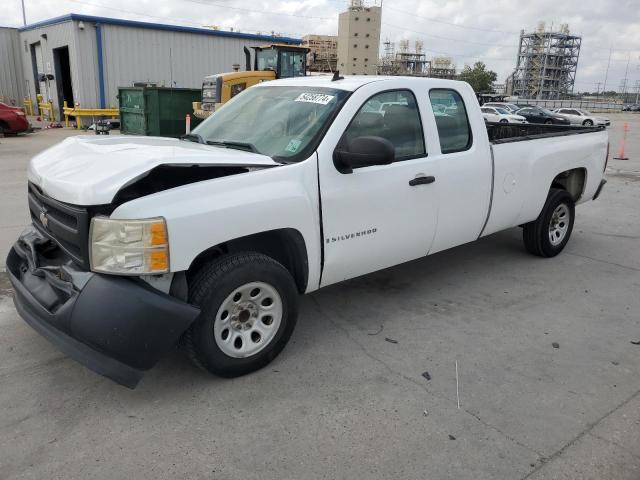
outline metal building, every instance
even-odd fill
[[[14,105],[21,105],[22,100],[26,93],[26,87],[21,64],[19,30],[14,28],[10,28],[0,27],[0,102],[3,102]]]
[[[573,92],[581,43],[581,37],[569,33],[568,25],[562,25],[559,32],[545,31],[545,25],[542,21],[535,32],[529,33],[521,32],[517,61],[517,65],[511,80],[512,95],[532,99],[557,99]]]
[[[362,0],[352,0],[348,10],[339,14],[338,41],[338,70],[344,74],[364,74],[375,75],[377,71],[381,23],[381,7],[374,6],[370,7],[365,6]]]
[[[204,28],[197,28],[72,14],[25,26],[17,30],[18,42],[12,36],[11,50],[19,52],[22,75],[16,76],[24,85],[22,94],[35,99],[37,94],[52,100],[58,118],[64,100],[69,105],[78,104],[83,108],[103,108],[118,105],[117,87],[130,86],[135,82],[145,82],[167,87],[201,88],[203,78],[208,75],[232,70],[234,64],[245,65],[243,48],[273,43],[300,44],[300,39],[270,35],[260,35]],[[0,32],[0,57],[8,44]],[[0,93],[7,88],[4,78],[0,75]]]

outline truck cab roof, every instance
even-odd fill
[[[349,91],[353,91],[364,85],[376,82],[389,82],[401,80],[408,86],[415,84],[423,85],[434,88],[442,88],[446,85],[452,88],[465,84],[466,86],[466,82],[422,77],[404,76],[388,76],[346,75],[339,80],[333,81],[333,77],[330,73],[325,75],[315,75],[311,76],[282,79],[271,81],[257,86],[300,86],[332,88]]]

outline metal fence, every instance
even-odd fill
[[[623,107],[622,103],[600,101],[596,100],[580,100],[570,99],[560,100],[544,99],[546,100],[536,99],[514,98],[510,101],[519,105],[535,105],[552,110],[559,108],[578,108],[590,111],[594,113],[606,113],[621,112]]]

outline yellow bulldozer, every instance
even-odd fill
[[[306,56],[310,49],[294,45],[284,44],[271,44],[264,46],[252,47],[255,53],[253,70],[251,66],[251,55],[248,48],[244,47],[246,70],[223,73],[206,76],[203,81],[201,102],[193,102],[194,115],[199,118],[206,118],[220,106],[247,88],[262,82],[282,78],[298,77],[307,75],[306,62]]]

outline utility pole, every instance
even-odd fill
[[[602,83],[603,82],[598,82],[596,83],[597,89],[596,96],[599,96],[600,92],[600,86]]]
[[[626,100],[627,89],[628,81],[628,73],[630,61],[630,57],[631,55],[629,51],[628,55],[628,59],[625,71],[625,74],[623,82],[623,104]]]
[[[640,80],[636,80],[635,86],[636,92],[635,104],[638,104],[638,102],[640,94]]]
[[[23,26],[26,26],[26,18],[25,7],[24,0],[21,0],[22,11],[23,21]]]
[[[607,66],[605,76],[603,88],[603,93],[606,92],[606,87],[607,83],[608,75],[611,59],[612,54],[612,50],[610,47],[610,49]]]

